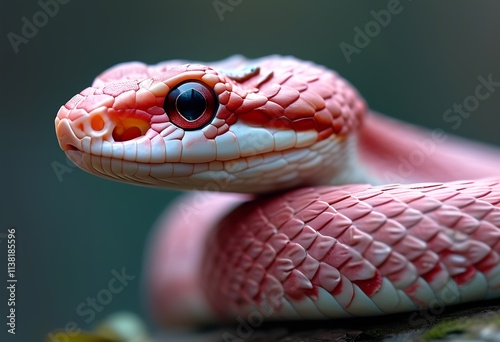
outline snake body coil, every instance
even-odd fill
[[[149,186],[245,193],[249,195],[199,192],[183,201],[159,222],[149,257],[148,279],[152,309],[161,322],[174,323],[228,319],[257,312],[269,318],[327,318],[374,315],[422,309],[437,301],[446,305],[500,296],[500,152],[441,134],[438,138],[422,130],[369,112],[364,101],[348,82],[324,67],[290,57],[272,56],[250,61],[238,56],[208,65],[175,60],[152,66],[131,62],[111,68],[60,109],[56,119],[56,130],[61,148],[80,168],[103,177]],[[389,181],[426,183],[380,185]],[[403,158],[417,162],[401,165]]]

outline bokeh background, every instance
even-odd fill
[[[75,94],[89,85],[97,74],[116,63],[133,60],[154,63],[169,59],[218,60],[236,53],[254,57],[277,53],[293,55],[322,64],[336,70],[356,86],[374,109],[398,118],[493,144],[500,144],[500,88],[495,91],[456,131],[443,118],[443,112],[473,93],[479,76],[493,74],[493,79],[500,80],[499,1],[401,1],[402,11],[392,17],[390,23],[348,62],[339,47],[342,41],[353,45],[356,25],[362,29],[374,18],[370,12],[388,8],[388,1],[346,1],[246,0],[230,2],[226,0],[140,1],[70,1],[60,5],[57,13],[15,50],[9,38],[9,32],[22,35],[23,17],[33,23],[33,16],[43,9],[36,0],[1,2],[1,39],[0,234],[5,234],[10,226],[17,229],[17,335],[6,335],[7,296],[6,285],[6,235],[0,236],[0,341],[41,341],[44,334],[73,320],[79,328],[87,329],[114,311],[125,309],[138,313],[149,321],[142,291],[143,256],[151,226],[163,210],[179,192],[137,187],[97,178],[66,164],[66,159],[55,139],[53,120],[60,106]],[[78,306],[107,286],[114,269],[137,277],[89,322],[75,311]],[[231,8],[219,16],[213,3],[224,3]],[[62,164],[68,168],[59,177],[54,167],[61,169]]]

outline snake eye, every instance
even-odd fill
[[[188,81],[178,85],[171,90],[166,97],[164,103],[164,109],[173,124],[186,130],[193,130],[201,128],[211,121],[217,111],[218,105],[218,100],[212,88],[201,82],[195,81]]]

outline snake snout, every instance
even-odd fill
[[[89,113],[82,113],[76,116],[75,110],[69,110],[63,106],[60,110],[55,120],[56,133],[61,149],[65,151],[77,150],[88,153],[90,145],[96,146],[104,142],[111,143],[129,141],[144,136],[150,127],[150,116],[141,112],[131,111],[126,112],[111,110],[105,107],[96,108]]]
[[[58,117],[56,117],[55,122],[56,134],[59,144],[61,148],[64,152],[75,150],[81,150],[81,142],[79,138],[75,134],[75,133],[71,127],[69,120],[66,118],[61,119]]]

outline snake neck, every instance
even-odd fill
[[[446,132],[440,128],[428,130],[371,112],[366,118],[358,134],[358,151],[359,161],[366,173],[370,175],[376,184],[423,182],[433,181],[441,182],[465,179],[473,179],[498,176],[500,168],[500,149],[484,144],[460,138]]]
[[[370,171],[360,157],[359,151],[360,149],[360,140],[358,135],[353,134],[341,140],[340,146],[333,146],[330,150],[330,155],[324,158],[329,161],[328,169],[325,169],[326,175],[322,176],[321,167],[315,176],[310,178],[309,182],[305,182],[306,185],[338,185],[362,183],[380,184],[381,180],[376,177],[374,173]]]

